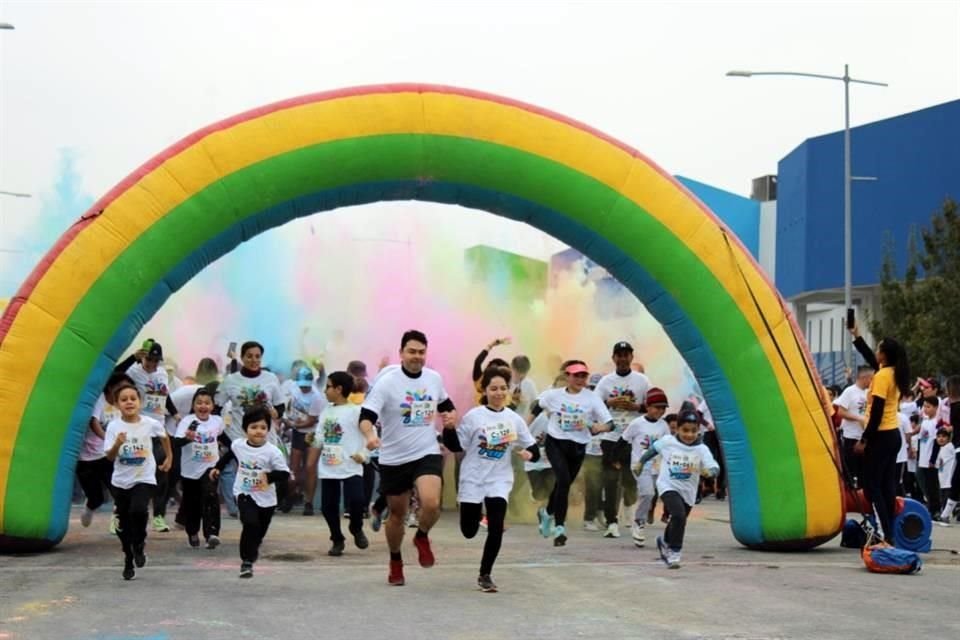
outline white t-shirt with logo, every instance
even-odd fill
[[[147,373],[140,362],[136,362],[125,372],[134,382],[141,394],[141,414],[152,418],[163,423],[166,415],[166,399],[169,394],[169,380],[167,372],[161,365],[155,371]]]
[[[301,422],[310,416],[319,417],[326,406],[327,402],[323,394],[311,387],[306,394],[299,386],[294,385],[293,389],[289,389],[289,399],[284,416],[292,422]],[[299,433],[306,434],[314,432],[315,426],[296,428]]]
[[[714,473],[719,472],[719,466],[706,445],[698,443],[691,446],[683,443],[670,434],[653,443],[653,448],[660,454],[661,460],[660,472],[657,477],[657,489],[661,496],[668,491],[676,491],[687,505],[694,506],[702,470],[710,470]]]
[[[572,441],[585,445],[589,444],[592,436],[591,429],[597,423],[604,424],[612,420],[610,413],[598,396],[585,388],[576,394],[571,394],[564,388],[553,388],[543,392],[538,400],[539,405],[548,415],[549,421],[547,430],[550,437]]]
[[[199,479],[210,469],[214,467],[219,459],[219,448],[218,439],[225,429],[221,416],[210,415],[206,421],[202,421],[191,413],[180,421],[175,434],[175,438],[186,438],[189,442],[181,448],[181,476],[190,479]],[[194,422],[198,423],[196,429],[191,430],[190,427]]]
[[[259,507],[271,507],[277,505],[277,494],[275,484],[268,482],[267,473],[277,470],[290,472],[285,458],[279,448],[269,442],[265,442],[262,446],[254,447],[247,443],[246,438],[242,438],[232,441],[231,449],[237,460],[237,471],[232,494],[237,497],[243,494],[249,495]]]
[[[921,421],[920,430],[918,436],[918,468],[929,468],[933,466],[931,459],[932,454],[939,423],[937,418],[925,418]]]
[[[104,444],[104,439],[97,435],[88,425],[78,457],[78,461],[94,461],[105,457]],[[120,418],[119,410],[106,402],[105,396],[101,394],[92,411],[91,417],[97,419],[104,431],[111,420]]]
[[[119,418],[110,421],[105,430],[104,449],[105,454],[113,448],[119,433],[126,432],[126,440],[120,447],[114,464],[111,482],[114,486],[123,489],[129,489],[138,484],[156,485],[156,464],[153,452],[153,438],[166,437],[166,432],[161,422],[141,415],[137,423],[128,423]]]
[[[652,422],[645,416],[641,416],[630,423],[623,433],[622,439],[631,444],[631,464],[638,462],[641,456],[658,440],[670,434],[668,425],[662,418]],[[642,474],[656,475],[658,471],[657,465],[649,464],[644,467]]]
[[[325,479],[343,479],[363,475],[363,466],[350,457],[358,452],[366,454],[366,441],[359,428],[360,406],[350,403],[340,405],[328,405],[320,414],[312,446],[321,449],[318,464],[318,477]]]
[[[604,402],[611,399],[625,397],[629,398],[632,403],[643,404],[650,386],[650,382],[646,375],[631,370],[626,376],[622,376],[615,372],[606,375],[600,380],[595,389],[596,395]],[[630,423],[641,415],[638,411],[627,411],[616,409],[609,409],[613,418],[615,429],[610,432],[603,433],[601,439],[616,442]]]
[[[229,413],[230,417],[226,432],[231,440],[245,439],[242,423],[243,416],[246,411],[258,405],[268,409],[272,406],[277,406],[285,403],[278,378],[272,372],[261,370],[256,377],[250,378],[243,376],[241,372],[235,372],[226,376],[219,386],[216,395],[216,404],[224,408],[229,400],[231,404]],[[271,428],[269,433],[271,442],[276,439],[275,430]]]
[[[551,469],[552,467],[546,455],[545,444],[549,419],[546,413],[542,412],[528,426],[531,435],[537,443],[540,453],[540,459],[536,462],[524,461],[524,472],[539,471],[546,469]]]
[[[866,413],[867,389],[862,389],[855,384],[847,387],[838,398],[834,400],[834,406],[840,407],[844,408],[847,412],[862,416]],[[859,440],[863,433],[863,425],[858,422],[846,419],[841,420],[841,429],[844,438],[848,439]]]
[[[363,407],[376,413],[382,426],[380,454],[380,464],[395,466],[440,453],[435,425],[438,405],[447,400],[448,396],[439,373],[425,367],[419,376],[414,378],[408,376],[400,366],[380,375],[364,400]]]
[[[479,406],[470,410],[462,419],[456,430],[459,441],[465,452],[461,465],[457,500],[462,503],[480,503],[487,497],[508,499],[514,480],[511,453],[514,448],[525,449],[534,445],[535,441],[523,419],[509,407],[497,412],[486,406]]]

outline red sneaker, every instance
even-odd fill
[[[388,583],[393,586],[402,586],[405,584],[405,580],[403,572],[403,562],[391,560],[389,566]]]
[[[435,560],[428,537],[419,537],[415,536],[413,541],[418,551],[419,561],[420,566],[424,568],[429,568],[435,565]]]

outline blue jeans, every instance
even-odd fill
[[[238,508],[237,503],[233,494],[233,490],[237,469],[237,461],[231,461],[222,471],[219,479],[220,483],[220,490],[224,500],[225,505],[229,514],[234,515],[238,514]]]

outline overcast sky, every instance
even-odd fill
[[[581,120],[635,146],[669,171],[747,195],[751,178],[776,171],[776,162],[804,139],[842,127],[842,84],[793,78],[724,78],[727,69],[796,70],[840,75],[846,62],[856,77],[890,82],[890,88],[853,87],[853,124],[877,120],[957,98],[960,91],[960,2],[905,2],[603,3],[521,2],[231,2],[0,2],[0,20],[15,24],[16,31],[0,31],[0,189],[34,193],[33,200],[0,197],[0,221],[8,232],[36,218],[62,167],[62,149],[72,153],[81,191],[98,198],[139,164],[191,131],[249,108],[305,93],[378,82],[416,81],[451,84],[493,92],[541,105]]]

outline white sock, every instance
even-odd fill
[[[957,505],[957,501],[948,499],[946,505],[940,514],[941,520],[945,521],[949,521],[952,516],[953,512]]]

